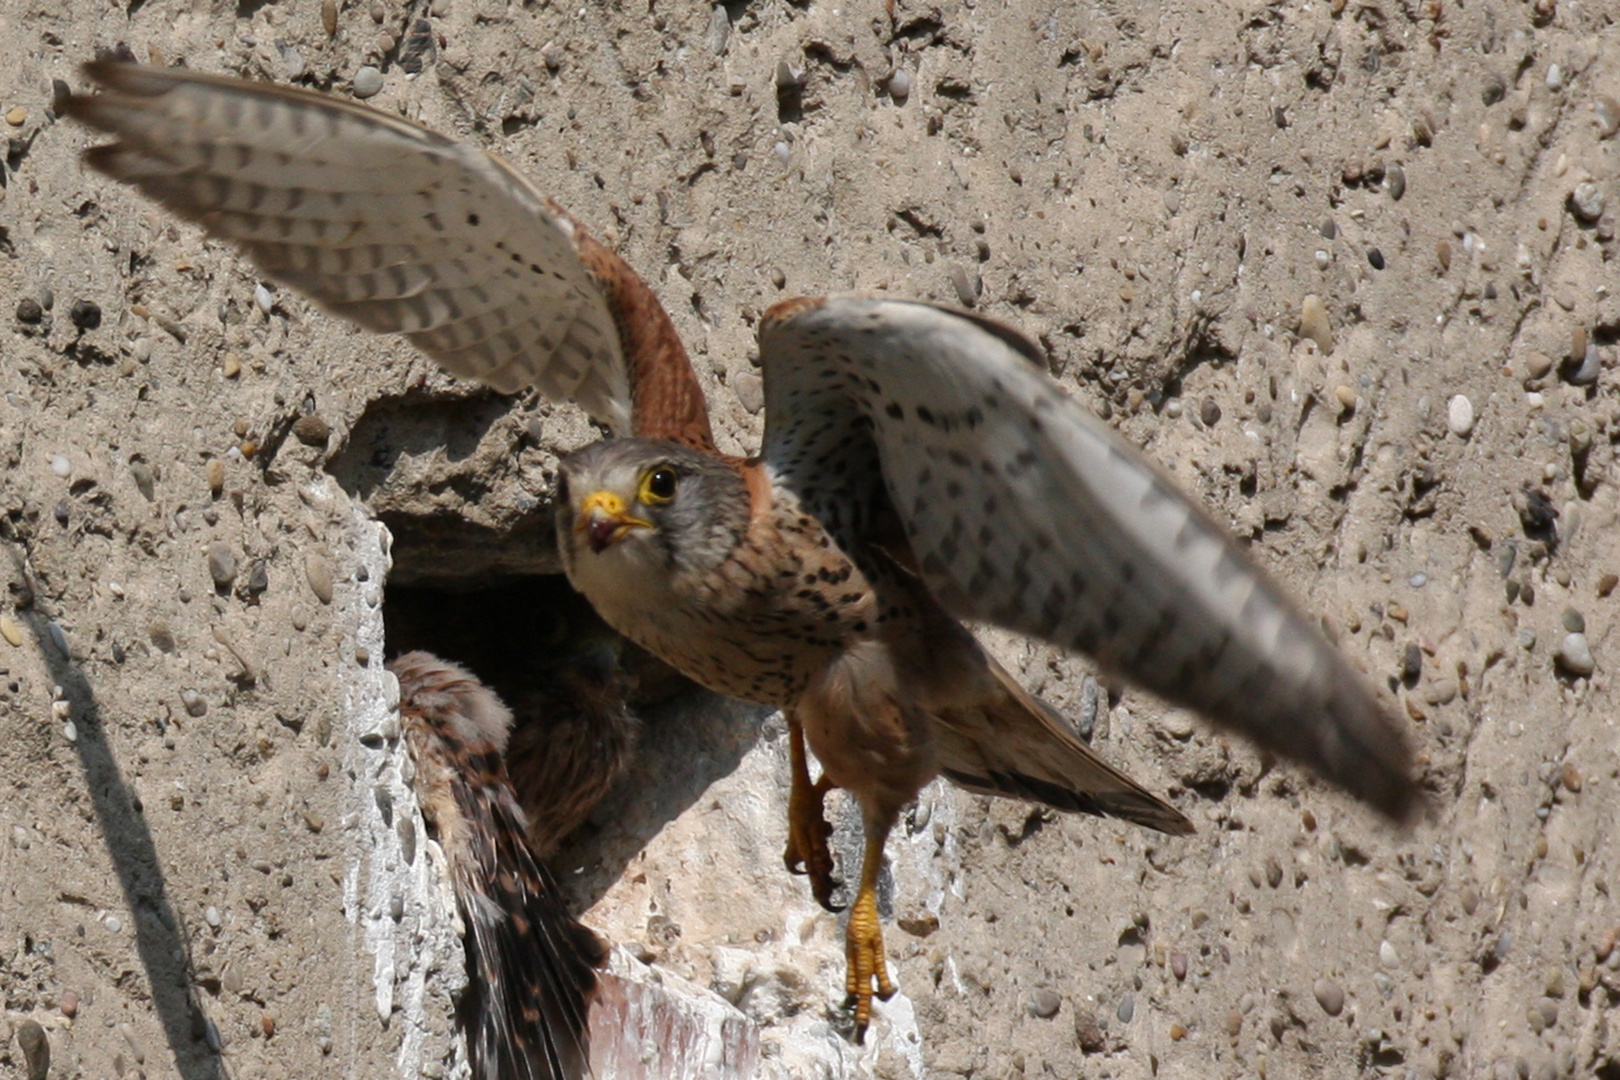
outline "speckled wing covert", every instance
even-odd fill
[[[388,666],[400,681],[402,727],[417,767],[415,789],[449,863],[451,881],[463,921],[469,983],[458,1006],[458,1023],[465,1035],[475,1080],[582,1080],[588,1073],[587,1014],[604,948],[594,934],[570,916],[548,871],[534,856],[525,837],[525,820],[501,764],[512,716],[494,693],[458,666],[421,651],[404,654]]]
[[[587,235],[571,217],[498,157],[377,110],[308,91],[164,68],[98,60],[83,70],[106,90],[95,96],[71,95],[57,105],[62,112],[119,139],[85,152],[91,167],[136,187],[175,213],[201,224],[213,236],[233,242],[272,280],[305,293],[333,313],[377,332],[399,332],[449,371],[508,393],[532,385],[551,398],[576,402],[617,435],[642,434],[712,447],[706,412],[683,348],[657,301],[623,261]]]
[[[989,622],[1089,654],[1111,670],[1278,753],[1295,758],[1395,819],[1405,819],[1417,801],[1404,734],[1364,681],[1221,529],[1127,442],[1056,386],[1037,348],[1003,325],[925,304],[857,298],[785,301],[766,313],[760,332],[767,414],[764,458],[778,481],[795,491],[857,559],[868,542],[892,543],[897,520],[924,581],[954,615]]]

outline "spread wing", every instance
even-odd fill
[[[333,313],[376,332],[399,332],[452,373],[484,382],[505,393],[530,385],[555,399],[575,401],[617,435],[636,434],[713,447],[702,395],[674,328],[657,300],[627,265],[590,237],[570,216],[497,157],[374,109],[303,90],[127,63],[95,62],[84,70],[105,92],[60,101],[60,111],[117,138],[85,153],[92,168],[137,187],[168,209],[237,245],[268,278],[306,294]]]
[[[924,304],[853,298],[785,301],[766,313],[760,333],[767,403],[766,463],[857,557],[867,542],[891,543],[901,530],[924,581],[954,615],[988,622],[1088,653],[1105,667],[1313,769],[1397,820],[1408,816],[1416,801],[1403,731],[1360,677],[1231,538],[1136,450],[1054,384],[1036,348],[1006,327]]]

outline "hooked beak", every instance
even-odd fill
[[[575,527],[576,531],[584,534],[593,552],[598,554],[619,541],[633,528],[653,529],[652,523],[630,515],[621,497],[607,490],[598,490],[584,499]]]

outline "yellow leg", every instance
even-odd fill
[[[848,1002],[855,1005],[855,1041],[861,1044],[870,1021],[874,991],[879,999],[888,1000],[896,991],[887,973],[876,892],[886,839],[891,823],[874,823],[869,817],[866,823],[865,848],[859,890],[850,911],[846,933],[847,983]]]
[[[840,911],[840,907],[832,903],[832,893],[841,883],[833,877],[834,864],[829,845],[832,828],[825,818],[823,807],[825,794],[833,786],[825,775],[813,783],[809,780],[808,764],[802,729],[796,719],[789,713],[791,769],[788,842],[784,854],[784,863],[790,873],[809,875],[813,896],[828,911]]]

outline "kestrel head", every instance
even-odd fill
[[[748,499],[745,483],[731,463],[673,442],[636,439],[610,439],[590,445],[564,459],[559,477],[557,526],[559,547],[570,578],[589,597],[606,587],[635,587],[635,583],[665,583],[675,574],[709,571],[729,555],[747,527]]]

